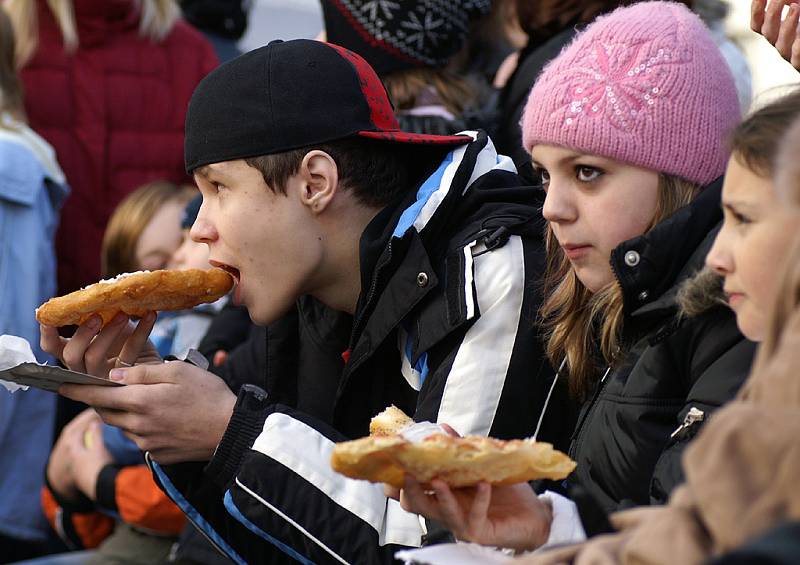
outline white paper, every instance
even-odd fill
[[[573,501],[557,493],[550,491],[546,491],[539,496],[539,500],[549,500],[552,506],[553,514],[553,519],[550,528],[550,533],[547,542],[540,549],[546,548],[551,546],[572,543],[577,543],[585,541],[587,537],[581,521],[577,507]]]
[[[0,335],[0,371],[15,367],[23,363],[36,362],[35,356],[28,341],[20,337],[11,335]],[[1,384],[12,393],[20,389],[27,390],[28,386],[19,385],[5,380],[0,380]]]
[[[418,549],[400,551],[395,554],[396,558],[401,560],[407,565],[415,564],[420,565],[504,565],[512,562],[513,558],[509,550],[500,550],[471,543],[459,542],[433,545]]]
[[[4,335],[0,337],[0,383],[7,389],[12,392],[20,389],[27,390],[29,386],[53,392],[57,392],[62,384],[84,384],[106,386],[125,386],[121,383],[54,366],[44,365],[37,362],[28,342],[16,336]]]
[[[439,425],[425,421],[411,424],[400,430],[399,433],[403,438],[410,442],[415,443],[423,441],[426,438],[434,434],[448,435],[447,431]]]

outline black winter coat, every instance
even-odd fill
[[[665,502],[673,488],[683,481],[680,458],[684,448],[716,408],[733,398],[748,374],[755,346],[739,333],[733,312],[724,305],[716,306],[693,318],[679,317],[676,295],[681,284],[701,267],[712,244],[721,219],[720,200],[721,181],[717,181],[703,191],[695,201],[662,222],[647,234],[623,243],[612,252],[612,267],[623,289],[624,303],[623,355],[620,364],[609,371],[582,408],[569,451],[578,464],[570,480],[584,488],[607,513],[628,506]]]

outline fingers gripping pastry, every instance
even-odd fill
[[[101,316],[104,324],[108,323],[119,311],[134,317],[141,317],[150,311],[179,310],[190,308],[202,303],[213,302],[228,292],[233,284],[232,276],[220,269],[191,269],[182,271],[165,270],[145,271],[120,275],[114,279],[101,281],[67,295],[51,299],[36,310],[36,318],[40,323],[56,327],[79,324],[96,314]]]
[[[331,464],[334,470],[350,478],[367,480],[402,487],[404,474],[408,473],[424,484],[437,477],[452,487],[471,486],[483,481],[496,485],[510,484],[545,478],[553,480],[563,479],[574,470],[575,464],[568,456],[554,449],[551,444],[527,440],[500,440],[478,436],[456,437],[436,432],[418,441],[405,437],[399,429],[384,435],[374,435],[351,441],[339,443],[334,447]],[[385,412],[375,418],[383,421]]]

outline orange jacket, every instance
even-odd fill
[[[119,468],[108,464],[99,474],[97,482],[97,500],[93,502],[86,498],[78,502],[65,500],[47,486],[42,489],[42,505],[46,516],[56,532],[71,548],[95,548],[113,531],[116,518],[140,530],[150,531],[160,535],[178,535],[186,523],[185,515],[155,483],[147,466],[143,464]]]

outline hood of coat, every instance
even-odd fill
[[[681,316],[690,317],[695,317],[717,306],[726,304],[725,294],[723,290],[724,278],[714,271],[707,267],[700,270],[681,284],[677,291],[676,299]]]

